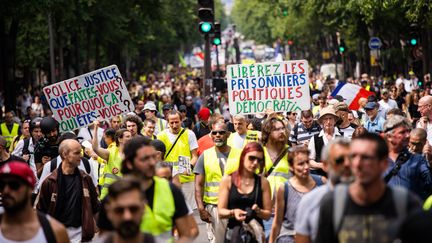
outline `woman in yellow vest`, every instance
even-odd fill
[[[116,133],[115,137],[116,141],[116,146],[109,150],[100,148],[97,140],[97,129],[99,124],[99,120],[94,120],[94,131],[92,143],[92,147],[95,153],[101,158],[108,162],[104,168],[102,182],[101,181],[102,186],[100,198],[103,199],[107,195],[108,191],[108,187],[115,181],[121,178],[121,174],[120,170],[123,157],[123,149],[125,142],[131,138],[131,133],[126,129],[119,129]]]

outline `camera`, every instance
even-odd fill
[[[42,161],[42,157],[45,156],[49,157],[52,159],[58,156],[58,150],[59,146],[56,144],[54,145],[50,144],[48,139],[44,137],[39,140],[35,147],[34,153],[35,157],[35,161],[36,163],[40,163]]]

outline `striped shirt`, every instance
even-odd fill
[[[314,135],[319,133],[321,131],[321,127],[315,120],[310,128],[306,128],[303,123],[297,123],[291,131],[289,141],[294,144],[303,144],[308,142]]]

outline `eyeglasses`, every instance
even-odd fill
[[[137,213],[140,209],[141,207],[138,205],[130,205],[132,206],[122,207],[116,207],[113,209],[114,213],[120,215],[125,214],[123,213],[127,210],[132,214],[133,214]]]
[[[214,135],[220,134],[221,135],[225,135],[226,133],[227,132],[222,130],[220,131],[212,131],[211,134]]]
[[[334,160],[336,165],[340,165],[344,163],[345,159],[345,156],[340,156],[338,157]]]
[[[248,160],[252,161],[256,161],[260,164],[261,164],[265,161],[263,160],[265,159],[254,156],[250,155],[249,157],[248,155]]]
[[[11,190],[17,191],[23,184],[23,183],[17,180],[1,180],[0,183],[0,191],[3,191],[7,185]]]

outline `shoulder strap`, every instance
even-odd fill
[[[398,186],[393,186],[395,187],[390,187],[392,192],[393,202],[394,200],[395,207],[397,214],[397,218],[400,220],[405,218],[407,212],[408,190]]]
[[[333,214],[333,224],[334,232],[336,235],[339,231],[343,216],[344,210],[345,208],[348,195],[348,185],[337,185],[334,190]]]
[[[386,175],[384,179],[387,184],[393,176],[397,175],[403,164],[410,159],[411,155],[407,150],[405,150],[400,154],[399,154],[396,160],[396,162],[394,166],[390,172]]]
[[[81,158],[87,174],[90,174],[91,172],[91,168],[90,163],[88,159],[84,157]]]
[[[26,138],[25,140],[24,138],[24,143],[22,151],[23,156],[24,154],[28,154],[30,153],[29,151],[29,147],[30,139],[32,138]]]
[[[273,171],[280,161],[286,154],[288,151],[289,147],[286,147],[278,157],[275,161],[272,166],[267,173],[266,177],[268,177]]]
[[[318,134],[314,135],[314,142],[316,154],[315,157],[316,157],[315,160],[317,162],[321,162],[321,152],[324,145],[324,141],[322,137],[319,136],[319,132]]]
[[[283,215],[287,214],[286,213],[288,201],[287,198],[288,200],[289,190],[288,186],[288,182],[287,180],[284,184],[284,198],[285,202],[284,207],[284,213]]]
[[[55,243],[57,242],[51,225],[46,215],[38,211],[37,213],[39,221],[43,230],[46,240],[51,243],[51,242]]]
[[[50,162],[51,162],[50,167],[50,172],[53,172],[57,167],[57,157],[53,158]]]
[[[316,186],[320,186],[323,185],[322,176],[316,175],[311,174],[312,177],[316,184]]]
[[[176,139],[168,152],[166,153],[165,158],[167,158],[174,147],[181,136],[187,129],[183,129],[179,132],[181,133],[176,137]]]

